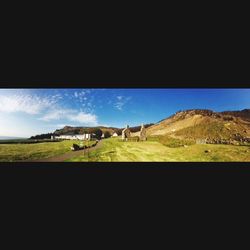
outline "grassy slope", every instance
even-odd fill
[[[147,136],[162,135],[169,135],[180,138],[185,139],[203,139],[207,138],[214,139],[226,139],[233,138],[235,134],[240,134],[242,138],[250,137],[250,123],[246,121],[239,118],[224,116],[220,118],[211,116],[193,115],[183,115],[179,114],[165,120],[164,120],[158,124],[151,126],[147,131]]]
[[[229,139],[232,135],[233,133],[237,133],[237,130],[236,130],[232,128],[230,129],[225,126],[224,123],[216,121],[211,122],[206,124],[201,124],[195,125],[191,127],[185,128],[176,132],[175,134],[178,136],[185,136],[185,138],[190,138],[194,139],[199,138],[205,138],[209,136],[210,138]]]
[[[121,142],[116,138],[104,139],[102,147],[90,153],[89,157],[84,156],[76,157],[67,161],[83,161],[106,162],[115,161],[113,162],[122,161],[153,161],[157,162],[164,161],[196,161],[200,162],[205,161],[250,161],[250,148],[246,146],[218,145],[191,145],[186,148],[182,147],[174,148],[167,147],[160,143],[156,141],[138,142]],[[208,153],[203,152],[206,150],[212,150]]]
[[[3,162],[7,162],[30,159],[31,160],[46,158],[54,156],[63,154],[70,151],[70,147],[75,143],[79,145],[80,141],[63,141],[59,142],[49,142],[34,144],[1,144],[0,147],[0,161]],[[94,142],[89,142],[92,143]]]

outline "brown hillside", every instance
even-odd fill
[[[242,141],[250,139],[250,114],[249,110],[236,111],[218,112],[214,112],[210,110],[187,110],[178,112],[170,117],[152,126],[147,129],[147,136],[163,136],[167,135],[175,138],[186,139],[206,139],[211,142],[215,142],[219,140],[231,140]]]

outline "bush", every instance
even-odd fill
[[[46,133],[48,134],[44,134],[33,136],[30,137],[31,140],[34,139],[32,140],[37,139],[50,139],[52,138],[50,137],[55,135],[52,133]]]
[[[108,138],[112,136],[111,135],[109,131],[106,131],[104,134],[104,138]]]
[[[99,141],[101,138],[102,134],[102,130],[98,128],[90,128],[88,132],[92,134],[93,134],[97,135],[94,137],[97,138]]]

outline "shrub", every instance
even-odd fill
[[[90,128],[89,131],[89,133],[97,135],[95,136],[99,141],[101,138],[102,134],[102,130],[98,128]]]
[[[55,135],[52,133],[46,133],[48,134],[44,134],[33,136],[30,137],[31,140],[34,139],[32,140],[37,139],[50,139],[52,138],[50,137]]]
[[[111,135],[109,131],[107,131],[104,133],[104,137],[107,138],[111,137]]]

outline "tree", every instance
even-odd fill
[[[46,134],[42,134],[34,136],[32,136],[29,138],[34,140],[35,139],[50,139],[52,138],[50,137],[55,135],[52,133],[48,133]]]
[[[100,140],[102,135],[102,130],[98,128],[90,128],[89,131],[89,133],[94,134],[95,134],[97,139]]]
[[[107,138],[111,137],[111,135],[109,131],[107,131],[104,133],[104,137]]]

